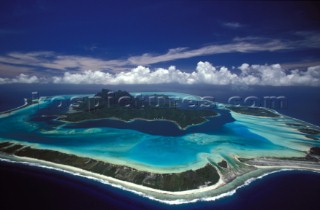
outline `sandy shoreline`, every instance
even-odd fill
[[[179,204],[196,202],[200,200],[209,201],[217,199],[234,194],[236,190],[251,183],[251,182],[274,172],[286,170],[300,170],[318,172],[320,173],[320,168],[314,168],[299,166],[254,166],[258,169],[256,170],[240,176],[228,183],[225,183],[222,178],[214,185],[197,189],[183,191],[173,192],[155,189],[120,180],[110,177],[91,172],[74,167],[31,158],[4,155],[0,155],[0,160],[25,164],[30,166],[34,166],[48,169],[55,170],[90,179],[118,188],[131,192],[150,199],[169,204]]]
[[[256,169],[240,175],[236,175],[232,181],[224,181],[228,179],[218,170],[220,178],[218,182],[210,186],[201,186],[197,189],[182,191],[177,191],[173,192],[169,191],[155,189],[110,177],[71,166],[51,162],[33,158],[15,156],[0,154],[0,161],[11,161],[28,165],[35,167],[42,167],[51,170],[55,170],[93,180],[118,188],[131,192],[150,199],[169,204],[178,204],[195,202],[201,200],[209,201],[234,194],[236,190],[251,183],[253,181],[275,172],[285,170],[302,170],[307,171],[320,172],[320,164],[313,166],[307,163],[299,165],[289,164],[264,166],[252,163],[247,166],[254,166]],[[242,124],[250,123],[252,118],[256,118],[269,119],[269,117],[253,116],[246,117],[242,119],[239,113],[230,111],[231,115],[239,122],[243,121]],[[172,122],[178,126],[182,130],[186,130],[189,126],[183,129],[174,121],[162,119],[142,119],[138,118],[127,121],[116,118],[104,118],[107,119],[117,120],[129,123],[136,120],[153,121],[167,121]],[[208,121],[207,117],[206,117],[204,122],[194,125],[190,125],[190,127],[200,125]],[[13,111],[15,112],[24,109],[25,107],[21,107],[20,109]],[[102,120],[100,119],[93,119],[87,121]],[[64,121],[68,123],[77,123],[79,122],[74,122]],[[280,114],[281,117],[291,118]],[[208,118],[212,118],[217,116],[210,116]],[[257,133],[257,131],[252,131],[253,133]],[[27,106],[28,107],[32,107],[33,105]],[[286,129],[293,129],[289,127]]]
[[[4,156],[6,157],[10,160],[12,160],[12,157],[18,162],[23,163],[25,162],[30,163],[36,163],[40,165],[54,167],[52,168],[61,169],[76,173],[83,174],[101,179],[103,179],[111,183],[120,184],[124,186],[128,186],[128,187],[142,190],[147,191],[151,191],[156,192],[162,194],[180,195],[184,195],[193,194],[198,192],[202,192],[215,189],[225,184],[221,179],[215,184],[208,187],[205,187],[198,189],[183,191],[176,191],[174,192],[155,189],[148,187],[124,181],[103,175],[91,172],[86,170],[80,169],[75,167],[62,164],[59,164],[47,161],[27,157],[11,156],[13,157],[8,156]]]
[[[2,118],[12,115],[10,114],[15,114],[17,112],[26,108],[28,108],[38,105],[36,104],[28,104],[26,101],[26,103],[18,107],[14,108],[4,111],[0,112],[0,118]]]

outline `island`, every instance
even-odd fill
[[[88,96],[65,97],[73,102],[66,110],[53,110],[54,104],[50,97],[38,101],[37,107],[28,105],[9,115],[2,114],[0,120],[0,160],[28,164],[33,167],[44,167],[50,170],[58,170],[98,181],[104,184],[109,184],[161,202],[178,204],[192,202],[199,200],[213,200],[233,193],[242,186],[268,174],[283,170],[297,170],[320,171],[319,127],[306,122],[283,115],[273,110],[260,107],[249,107],[225,105],[212,108],[198,106],[200,101],[177,102],[176,98],[171,98],[165,93],[149,93],[150,100],[142,95],[135,95],[125,91],[114,91],[104,89],[96,94]],[[157,121],[174,122],[178,127],[173,128],[180,132],[176,135],[148,134],[134,128],[120,127],[100,127],[94,122],[104,119],[127,122],[138,119],[143,119],[142,125],[148,126],[149,121]]]
[[[126,91],[119,90],[115,92],[107,89],[103,89],[92,98],[82,98],[72,105],[73,112],[67,113],[59,117],[60,120],[71,122],[80,122],[80,121],[97,119],[110,118],[122,120],[128,122],[137,119],[147,120],[151,121],[158,120],[165,120],[173,122],[181,129],[185,129],[189,126],[198,125],[206,121],[206,118],[215,116],[218,114],[211,109],[199,109],[199,107],[191,107],[186,106],[182,108],[178,108],[175,100],[163,95],[156,95],[141,97],[143,96],[135,97]]]
[[[131,167],[116,165],[101,161],[86,157],[81,157],[74,155],[51,150],[43,150],[34,148],[20,144],[16,144],[8,142],[0,143],[0,151],[4,153],[21,157],[27,157],[51,162],[75,167],[78,168],[110,177],[148,187],[168,191],[182,191],[196,189],[200,186],[208,186],[217,183],[219,179],[219,175],[216,169],[210,164],[208,164],[202,168],[195,170],[190,170],[180,173],[168,173],[160,174],[142,171],[140,171]]]

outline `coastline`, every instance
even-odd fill
[[[152,188],[121,180],[111,177],[92,172],[75,167],[62,164],[55,163],[48,161],[41,160],[33,158],[16,156],[14,155],[5,155],[2,153],[0,153],[0,161],[6,161],[20,163],[32,166],[41,167],[50,169],[57,170],[69,173],[76,175],[83,175],[83,177],[91,177],[103,180],[107,182],[104,184],[109,184],[113,186],[119,184],[123,186],[128,187],[128,190],[135,189],[145,191],[150,191],[162,194],[171,195],[185,195],[192,194],[200,192],[204,192],[210,190],[216,189],[221,186],[225,184],[221,179],[215,184],[208,187],[204,187],[197,189],[181,191],[175,191],[177,192],[161,190]]]
[[[65,123],[72,124],[76,123],[75,124],[79,123],[96,121],[103,120],[113,120],[120,121],[125,123],[129,123],[137,121],[137,120],[149,122],[163,121],[164,122],[170,122],[176,125],[178,128],[179,129],[184,131],[188,129],[189,128],[202,125],[210,120],[206,119],[208,118],[212,118],[222,116],[218,113],[215,114],[217,115],[212,116],[204,117],[204,121],[200,123],[186,126],[187,127],[181,127],[176,121],[165,119],[154,119],[136,118],[128,120],[121,119],[116,117],[112,117],[96,119],[91,119],[76,121],[74,122],[61,119],[59,119],[59,117],[56,119],[55,120]]]
[[[0,157],[0,161],[5,161],[13,163],[19,163],[34,167],[44,168],[50,170],[54,170],[89,179],[117,188],[121,189],[158,202],[174,205],[193,203],[199,201],[212,201],[235,194],[237,190],[250,184],[256,180],[272,174],[284,171],[297,171],[295,170],[310,171],[320,173],[320,167],[319,169],[304,167],[280,166],[276,167],[272,166],[257,166],[258,170],[250,172],[239,177],[228,183],[226,183],[221,180],[213,186],[193,190],[174,192],[159,190],[116,179],[77,168],[74,167],[31,158],[12,156],[5,156],[1,154]]]
[[[300,170],[318,172],[320,171],[319,166],[314,167],[306,166],[283,165],[279,166],[267,166],[243,163],[257,168],[256,170],[247,172],[243,174],[235,174],[235,176],[229,180],[220,179],[216,184],[209,186],[199,186],[199,189],[180,191],[175,192],[156,189],[137,184],[92,172],[64,164],[60,164],[42,160],[40,159],[16,156],[8,156],[6,160],[10,160],[29,165],[39,167],[48,168],[46,169],[56,170],[90,179],[119,188],[123,189],[153,200],[170,204],[178,204],[195,202],[199,200],[210,201],[234,194],[236,190],[251,183],[251,182],[255,180],[276,172],[286,170]],[[136,120],[153,121],[155,120],[141,119],[135,119],[127,121],[118,119],[127,123]],[[253,117],[269,119],[269,117],[252,115]],[[281,118],[293,118],[286,116],[280,114]],[[217,170],[220,176],[220,177],[224,177],[219,170]],[[171,120],[160,119],[156,120],[170,121]],[[20,110],[27,107],[22,107],[16,111]],[[197,126],[201,124],[191,125],[192,126]],[[96,121],[101,119],[92,119]],[[289,126],[287,127],[293,129]],[[0,159],[1,161],[1,154]]]
[[[26,102],[24,104],[15,108],[14,108],[0,112],[0,117],[5,117],[10,115],[11,114],[16,112],[20,110],[31,106],[35,104],[30,103]]]
[[[166,173],[150,172],[134,168],[131,166],[117,165],[104,161],[97,160],[91,157],[85,156],[79,156],[72,154],[68,154],[53,150],[43,149],[36,149],[29,146],[7,142],[3,142],[0,146],[1,153],[10,157],[12,156],[18,159],[29,158],[73,167],[101,175],[136,184],[141,185],[155,189],[171,192],[175,192],[191,190],[199,188],[201,186],[213,186],[219,181],[220,177],[217,169],[213,165],[208,163],[204,166],[200,168],[191,170],[185,170],[181,172],[175,173],[170,172]]]

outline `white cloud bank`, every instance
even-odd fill
[[[16,77],[11,79],[7,78],[1,78],[0,76],[0,84],[4,84],[19,83],[33,84],[34,83],[39,83],[42,81],[36,76],[31,76],[21,73],[20,75]],[[43,77],[42,80],[44,80]]]
[[[257,43],[245,41],[233,41],[232,43],[224,44],[217,44],[207,45],[196,49],[192,49],[185,47],[181,47],[170,49],[165,54],[157,54],[147,53],[122,59],[105,60],[100,58],[95,58],[86,56],[70,55],[60,55],[54,52],[49,51],[27,52],[12,52],[5,55],[0,55],[0,65],[0,70],[4,69],[16,71],[22,71],[26,68],[35,70],[39,68],[43,68],[47,71],[57,72],[72,71],[85,71],[89,69],[92,69],[96,71],[104,71],[108,70],[114,72],[118,72],[125,71],[134,66],[155,64],[157,63],[189,58],[219,54],[224,53],[237,53],[270,52],[289,49],[291,47],[279,40],[264,40],[264,43]],[[6,65],[6,68],[2,67],[1,65]]]
[[[235,53],[275,52],[282,51],[291,51],[299,49],[320,49],[320,32],[301,31],[291,34],[292,38],[290,39],[273,39],[261,37],[236,37],[232,40],[224,43],[208,44],[198,48],[180,47],[169,49],[165,52],[159,54],[150,52],[116,59],[96,58],[88,56],[72,55],[62,55],[56,52],[48,51],[26,52],[11,52],[6,54],[0,55],[0,71],[11,71],[25,73],[26,70],[30,71],[34,70],[35,71],[41,69],[49,73],[57,73],[68,71],[81,71],[83,72],[89,69],[92,69],[96,71],[103,71],[120,72],[125,71],[135,66],[143,65],[142,66],[183,59],[220,54]],[[237,27],[241,27],[240,23],[226,23],[230,26]]]
[[[171,65],[168,69],[162,68],[158,68],[152,71],[149,67],[139,66],[126,72],[112,73],[88,70],[86,71],[73,73],[69,72],[65,72],[63,76],[55,76],[50,78],[33,76],[29,76],[25,74],[21,74],[17,77],[12,79],[4,78],[0,78],[0,84],[15,83],[44,83],[67,84],[103,84],[107,85],[128,84],[163,84],[167,83],[188,84],[200,84],[223,85],[250,85],[293,86],[320,86],[320,65],[306,68],[306,70],[298,70],[300,69],[288,70],[284,69],[280,64],[266,65],[250,65],[245,63],[238,67],[238,74],[226,67],[215,67],[208,62],[199,62],[195,70],[190,73],[182,71]]]

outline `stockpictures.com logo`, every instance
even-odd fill
[[[249,96],[245,98],[243,98],[239,96],[233,96],[228,99],[228,103],[229,105],[240,106],[262,107],[266,108],[279,109],[284,109],[288,108],[288,101],[286,97],[284,96],[265,96],[261,97],[253,96]]]
[[[136,107],[143,108],[147,106],[149,107],[188,108],[216,108],[220,102],[216,101],[215,97],[211,96],[199,96],[195,97],[189,96],[183,97],[160,95],[145,95],[139,94],[132,96],[124,96],[116,98],[111,94],[106,98],[102,98],[99,96],[77,96],[71,97],[59,96],[51,97],[50,100],[51,104],[54,104],[56,108],[67,108],[80,109],[80,107],[85,107],[90,110],[96,108],[109,107],[113,105],[120,105],[123,107],[133,108]],[[237,96],[232,96],[228,98],[226,105],[238,106],[261,107],[275,109],[284,109],[288,108],[288,99],[284,96],[264,96],[260,97],[256,96],[249,96],[245,97]],[[37,92],[32,92],[31,100],[35,103],[39,102],[43,97],[39,97],[39,92],[35,91]]]

